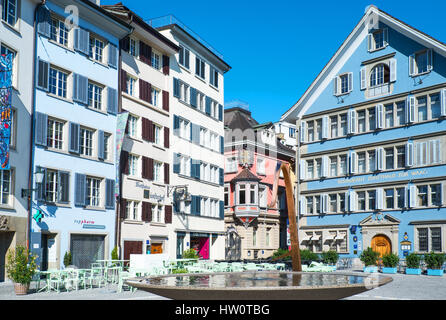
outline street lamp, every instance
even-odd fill
[[[39,167],[37,167],[35,174],[34,172],[35,178],[35,180],[37,185],[41,185],[42,184],[44,179],[45,171],[43,168]],[[22,189],[21,196],[22,194],[22,198],[25,198],[30,197],[33,191],[37,191],[39,189]]]

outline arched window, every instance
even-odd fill
[[[381,85],[388,83],[390,83],[390,69],[388,65],[384,64],[379,64],[372,69],[370,79],[370,87],[373,87]]]

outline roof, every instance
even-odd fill
[[[242,130],[251,129],[255,126],[259,125],[257,121],[252,118],[250,111],[240,108],[233,108],[224,110],[224,125],[230,129],[234,130],[235,129],[240,129]]]
[[[245,168],[236,176],[231,180],[232,182],[239,181],[260,181],[263,179],[261,179],[250,171],[248,168]]]
[[[103,8],[102,7],[97,5],[94,1],[88,0],[78,0],[85,4],[92,7],[94,9],[98,11],[106,16],[110,18],[124,27],[128,29],[131,29],[130,25],[129,25],[108,12]]]
[[[318,75],[297,102],[283,114],[280,120],[293,123],[307,110],[303,110],[304,105],[320,82],[330,71],[333,65],[335,65],[340,55],[345,54],[344,51],[350,42],[361,29],[362,26],[366,23],[369,16],[373,14],[377,14],[379,18],[387,24],[390,24],[394,27],[399,29],[406,34],[429,47],[435,47],[440,53],[446,57],[446,44],[407,24],[385,12],[379,9],[376,6],[372,5],[366,8],[366,11],[359,22]]]

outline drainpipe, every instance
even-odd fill
[[[300,199],[300,146],[300,118],[296,118],[296,146],[297,144],[296,151],[296,161],[295,165],[296,169],[296,175],[297,179],[296,184],[296,200],[295,202],[296,210],[297,222],[296,220],[297,230],[298,235],[299,233],[299,229],[300,215],[301,215],[299,203]]]

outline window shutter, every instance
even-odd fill
[[[116,46],[113,44],[109,43],[108,46],[108,63],[111,67],[116,69],[118,65],[118,55],[117,46]]]
[[[164,183],[167,185],[171,184],[170,183],[170,167],[169,163],[164,163]]]
[[[382,171],[384,168],[384,150],[382,147],[378,147],[375,152],[376,158],[376,167],[377,171]]]
[[[356,192],[352,190],[351,190],[347,193],[349,194],[348,198],[349,204],[349,211],[352,212],[356,211],[357,209],[357,201]]]
[[[387,46],[389,44],[388,29],[389,28],[384,28],[383,31],[383,38],[384,46]]]
[[[206,95],[205,107],[205,111],[207,115],[211,115],[211,98],[207,96]]]
[[[109,114],[116,115],[118,111],[118,94],[117,90],[109,87],[107,89],[108,96],[108,100],[107,111]]]
[[[43,171],[43,178],[42,183],[38,184],[37,185],[36,196],[36,200],[44,202],[46,198],[46,189],[45,191],[46,183],[46,168],[38,167],[36,168],[39,169],[42,171]]]
[[[65,172],[59,171],[58,174],[58,194],[57,192],[58,202],[61,203],[65,204],[69,203],[69,190],[70,182],[69,180],[70,174],[69,172]]]
[[[409,56],[409,74],[410,76],[414,76],[416,72],[415,71],[415,55],[413,54]]]
[[[384,208],[384,190],[382,188],[378,188],[377,190],[376,188],[376,209],[379,210],[383,210]]]
[[[336,97],[339,93],[339,78],[336,76],[333,80],[333,93]]]
[[[370,53],[373,49],[373,36],[370,32],[367,36],[368,50]]]
[[[397,78],[397,60],[393,58],[392,60],[391,58],[389,63],[390,65],[390,82],[396,82]]]
[[[414,164],[414,144],[410,142],[406,144],[406,167],[412,167]]]
[[[441,92],[441,116],[445,117],[446,115],[446,89],[442,89]]]
[[[190,67],[190,54],[189,50],[185,49],[184,52],[185,50],[185,56],[184,63],[185,61],[185,66],[188,70]]]
[[[120,79],[121,91],[123,92],[127,92],[128,88],[127,87],[127,72],[125,70],[121,70],[120,75]]]
[[[306,169],[307,171],[306,165],[306,161],[302,159],[300,160],[299,169],[299,176],[300,180],[305,180],[306,178]]]
[[[180,172],[180,166],[181,164],[180,159],[180,155],[176,153],[174,153],[173,160],[173,172],[177,174],[181,173]]]
[[[146,44],[142,41],[139,41],[140,49],[140,54],[139,56],[141,61],[149,65],[151,65],[151,47]]]
[[[355,134],[357,130],[357,114],[355,110],[352,109],[348,111],[348,133],[351,134]]]
[[[37,32],[41,35],[45,37],[49,38],[51,34],[51,16],[50,12],[46,6],[40,6],[37,12]],[[1,2],[4,3],[4,1]]]
[[[329,137],[329,117],[327,116],[323,116],[322,121],[322,139],[328,139]]]
[[[174,135],[175,135],[179,136],[180,122],[180,120],[178,116],[176,115],[174,115],[174,124],[173,122]]]
[[[49,90],[49,73],[50,65],[49,63],[39,59],[38,61],[37,82],[37,88],[47,91]]]
[[[433,140],[429,141],[429,163],[432,164],[437,164],[441,162],[441,144],[440,140]]]
[[[384,105],[382,104],[378,104],[375,108],[376,112],[375,110],[376,117],[375,118],[376,124],[376,128],[379,129],[383,129],[384,127]]]
[[[104,141],[104,132],[100,130],[98,130],[98,158],[102,160],[104,160],[105,151],[104,146],[105,148]]]
[[[86,105],[88,104],[88,78],[85,77],[78,74],[73,73],[73,100],[79,103]]]
[[[120,158],[120,168],[122,173],[126,175],[130,174],[129,173],[129,153],[126,151],[122,150]]]
[[[151,203],[147,203],[146,206],[146,216],[147,222],[151,222],[152,220],[152,207]]]
[[[163,74],[168,75],[169,75],[170,65],[170,60],[168,56],[164,55],[163,56]]]
[[[222,219],[224,219],[224,213],[225,215],[224,209],[225,211],[224,205],[224,201],[219,201],[219,215],[220,219],[224,220]]]
[[[169,93],[168,91],[164,91],[163,89],[162,93],[163,97],[163,110],[167,111],[168,113],[169,111],[169,99],[170,101]]]
[[[218,106],[218,119],[219,121],[223,121],[223,107],[220,103]]]
[[[35,144],[38,145],[46,147],[47,145],[47,132],[48,116],[45,114],[38,112],[36,112],[36,125],[35,140]]]
[[[85,206],[86,204],[86,175],[76,173],[75,176],[75,205],[78,206]]]
[[[148,180],[154,180],[154,160],[152,158],[148,158],[147,164],[148,176]]]
[[[120,43],[120,48],[124,51],[128,53],[130,50],[130,36],[129,38],[128,36],[120,40],[119,45]]]
[[[223,154],[224,154],[224,137],[222,136],[220,136],[220,153]]]
[[[194,143],[199,145],[200,141],[200,126],[197,125],[193,123],[191,123],[191,141]]]
[[[164,127],[164,146],[165,148],[169,148],[170,146],[170,131],[169,127]]]
[[[367,88],[367,84],[366,71],[366,67],[361,67],[360,72],[360,76],[361,90],[366,90]]]
[[[114,192],[115,180],[110,179],[106,179],[106,197],[105,208],[108,209],[115,209],[115,201]]]
[[[197,90],[195,88],[191,87],[190,88],[190,105],[195,108],[197,107]]]
[[[180,92],[179,83],[179,79],[175,78],[173,78],[174,83],[173,84],[174,89],[173,94],[174,97],[179,98],[180,98]]]
[[[87,55],[89,55],[90,36],[89,32],[81,28],[77,28],[75,29],[74,30],[74,49],[78,51]]]
[[[320,175],[324,178],[327,178],[329,175],[329,157],[327,156],[323,156],[322,159],[322,171],[321,169],[322,175]]]
[[[171,224],[172,222],[172,206],[168,205],[166,205],[165,208],[165,223],[167,224]]]
[[[321,213],[327,213],[329,212],[328,208],[329,204],[329,195],[327,194],[323,194],[321,198],[321,199],[322,208]]]
[[[143,179],[148,179],[148,158],[143,156],[142,159],[141,171],[141,175]]]
[[[306,137],[307,125],[306,121],[301,121],[300,130],[300,141],[301,143],[305,143],[306,141]]]
[[[80,152],[79,150],[80,130],[80,126],[79,124],[70,122],[69,125],[69,152],[76,153],[78,154]]]
[[[411,96],[410,95],[407,99],[406,106],[407,104],[406,113],[406,121],[407,123],[411,123],[415,122],[415,104],[416,102],[415,97]]]
[[[302,196],[300,197],[299,206],[299,213],[297,213],[301,215],[305,215],[307,214],[306,207],[307,209],[306,197]]]
[[[427,67],[428,71],[432,71],[433,69],[433,51],[432,49],[428,49],[427,52],[427,59],[428,59],[427,63]]]
[[[348,92],[352,92],[353,90],[353,73],[349,72],[351,73],[348,73]]]
[[[409,188],[409,203],[408,203],[410,208],[414,208],[417,207],[416,199],[417,195],[417,190],[416,186],[412,185],[410,185]]]
[[[355,151],[351,151],[349,159],[350,174],[356,174],[357,172],[357,155]]]

